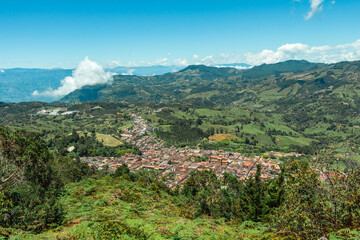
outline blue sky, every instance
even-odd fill
[[[0,68],[25,67],[60,68],[73,68],[86,56],[106,67],[162,64],[167,65],[207,64],[241,62],[253,64],[269,63],[291,59],[306,59],[310,61],[329,62],[360,59],[360,33],[358,25],[360,21],[360,0],[254,0],[190,1],[182,0],[155,1],[73,0],[49,0],[45,1],[35,0],[0,0]]]

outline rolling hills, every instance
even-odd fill
[[[165,74],[156,76],[125,76],[119,75],[115,76],[112,84],[102,84],[94,86],[86,86],[81,89],[75,91],[64,97],[59,101],[66,102],[99,101],[146,101],[167,103],[187,99],[192,99],[196,98],[207,99],[217,104],[228,104],[237,100],[238,90],[249,89],[260,84],[264,84],[272,75],[290,72],[301,72],[324,67],[324,64],[310,63],[306,61],[287,61],[282,63],[258,66],[251,69],[241,71],[234,68],[226,67],[219,68],[202,65],[191,65],[184,69],[178,72]],[[221,100],[225,95],[233,95],[231,98],[227,97]],[[217,95],[219,99],[215,99]]]
[[[71,93],[59,101],[67,103],[90,101],[110,101],[147,102],[168,104],[169,103],[192,103],[198,106],[212,106],[217,105],[239,107],[249,109],[257,109],[265,111],[277,111],[295,114],[302,112],[308,113],[312,111],[327,111],[332,114],[340,112],[349,116],[353,116],[359,113],[358,99],[359,95],[360,62],[344,62],[328,65],[293,60],[280,63],[258,66],[251,69],[241,71],[233,68],[217,68],[200,65],[189,66],[179,72],[149,77],[116,75],[112,84],[104,84],[84,87]]]

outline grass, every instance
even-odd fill
[[[283,95],[287,95],[282,92],[278,92],[278,89],[271,89],[266,91],[265,91],[261,93],[262,94],[258,97],[260,97],[260,101],[264,101],[275,100],[279,99],[283,97]]]
[[[266,123],[264,124],[266,128],[271,129],[275,129],[277,131],[282,131],[287,133],[291,133],[295,135],[299,135],[299,133],[298,133],[292,129],[286,126],[282,125],[269,123]]]
[[[118,146],[123,144],[123,142],[109,135],[102,134],[98,134],[97,132],[96,137],[96,139],[100,142],[101,142],[106,146]]]
[[[305,146],[309,146],[313,139],[306,138],[302,137],[298,138],[287,136],[274,136],[279,140],[278,143],[281,146],[296,145]]]
[[[260,126],[254,123],[250,123],[252,124],[244,125],[243,127],[243,131],[248,134],[256,135],[260,134],[264,134],[264,131],[260,130]]]
[[[201,116],[205,116],[209,117],[216,116],[221,116],[224,114],[221,111],[209,109],[196,109],[195,112],[196,115]]]
[[[210,99],[210,97],[214,95],[219,94],[219,91],[215,90],[216,91],[211,91],[198,93],[194,94],[188,95],[185,99],[197,98]]]

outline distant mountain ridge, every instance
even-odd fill
[[[31,69],[23,68],[14,68],[10,69],[0,69],[0,101],[5,102],[39,101],[50,102],[58,100],[61,97],[41,96],[42,95],[34,96],[31,94],[36,90],[40,92],[46,91],[50,89],[56,89],[61,85],[60,81],[66,77],[71,76],[74,69],[47,69],[29,68]],[[106,69],[108,71],[121,75],[129,75],[148,76],[161,75],[166,73],[177,72],[185,67],[172,65],[173,66],[154,65],[156,66],[149,66],[127,67],[122,66]],[[230,64],[228,65],[240,66],[243,68],[251,67],[248,64]],[[223,64],[218,67],[227,66]]]
[[[211,67],[203,65],[191,65],[183,69],[178,72],[149,77],[137,76],[125,76],[119,75],[115,76],[112,85],[106,84],[91,86],[86,86],[81,89],[76,90],[63,98],[59,101],[66,102],[97,101],[147,101],[159,103],[200,100],[201,101],[208,101],[217,104],[232,104],[242,99],[238,92],[252,89],[252,88],[268,84],[268,80],[278,74],[306,72],[318,69],[324,69],[329,66],[325,64],[311,63],[303,60],[299,61],[291,60],[280,63],[272,64],[265,64],[241,71],[230,67]],[[272,86],[275,88],[279,86]]]

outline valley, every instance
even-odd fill
[[[2,199],[1,237],[13,239],[86,239],[90,235],[102,240],[118,236],[130,239],[209,239],[239,238],[244,239],[280,239],[289,237],[295,239],[314,239],[324,235],[336,240],[345,234],[350,239],[355,239],[360,235],[356,229],[358,212],[358,186],[360,159],[360,118],[358,84],[359,62],[347,62],[330,65],[310,63],[303,61],[289,61],[281,63],[257,66],[247,70],[201,66],[190,66],[178,72],[149,77],[116,75],[112,84],[86,86],[53,103],[36,102],[0,103],[0,135],[3,178],[0,187],[4,186]],[[312,201],[305,208],[302,201]],[[300,227],[293,220],[306,223]],[[38,199],[36,205],[31,204],[32,199]],[[38,206],[48,211],[38,211]],[[310,215],[309,211],[321,214]],[[312,228],[314,223],[321,228]],[[325,221],[324,216],[332,216]]]

